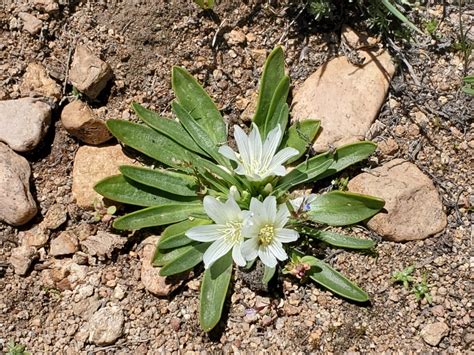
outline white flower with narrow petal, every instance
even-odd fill
[[[234,135],[238,149],[238,153],[234,152],[227,144],[219,148],[219,153],[231,160],[235,161],[238,165],[235,171],[237,174],[246,176],[251,180],[256,181],[260,181],[270,176],[283,176],[287,173],[283,163],[299,153],[296,149],[289,147],[283,149],[276,153],[282,137],[282,133],[279,125],[269,132],[263,143],[257,126],[253,123],[253,128],[248,137],[245,133],[239,126],[234,125]]]
[[[250,212],[246,211],[242,211],[232,196],[228,198],[227,202],[223,203],[210,196],[205,196],[203,202],[204,209],[206,213],[216,224],[193,227],[186,232],[186,236],[191,239],[202,242],[213,242],[206,251],[203,256],[205,268],[209,268],[213,263],[226,254],[232,249],[232,255],[234,262],[240,266],[245,266],[246,262],[241,252],[242,244],[244,240],[242,233],[243,224]]]
[[[299,234],[295,231],[284,227],[287,223],[290,217],[290,213],[286,205],[280,205],[277,210],[276,198],[273,196],[268,196],[262,203],[253,197],[250,204],[250,211],[252,214],[249,219],[250,223],[244,228],[244,236],[250,238],[243,243],[242,249],[242,253],[246,260],[253,260],[258,256],[265,265],[269,267],[275,267],[278,260],[282,261],[288,258],[287,254],[283,248],[282,243],[287,243],[295,241],[299,238]]]

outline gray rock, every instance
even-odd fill
[[[121,248],[126,243],[126,239],[118,235],[105,232],[99,230],[96,235],[90,236],[85,240],[81,242],[81,246],[89,255],[103,257],[111,257],[112,252],[116,249]]]
[[[440,197],[431,180],[413,164],[402,159],[395,159],[367,173],[362,173],[351,180],[348,185],[350,191],[374,196],[384,199],[387,213],[380,213],[371,218],[367,223],[368,227],[376,232],[386,239],[394,241],[404,241],[424,239],[443,230],[447,223],[447,218],[444,212]]]
[[[391,78],[395,71],[395,67],[388,52],[384,51],[379,54],[374,52],[361,50],[357,53],[366,60],[362,66],[356,66],[352,64],[344,57],[338,57],[324,64],[302,84],[295,94],[293,101],[294,106],[292,112],[293,120],[316,119],[321,120],[321,130],[313,147],[318,152],[327,150],[332,146],[336,147],[358,141],[363,140],[372,123],[375,119],[385,98]]]
[[[113,344],[123,333],[123,328],[124,318],[122,309],[117,306],[110,306],[101,309],[94,314],[90,320],[89,325],[89,341],[97,345],[101,346]]]
[[[12,266],[13,266],[14,270],[17,275],[25,275],[28,271],[34,259],[36,259],[38,256],[36,248],[31,246],[20,246],[13,249],[9,261]]]
[[[67,231],[63,231],[55,238],[51,242],[50,250],[49,254],[53,256],[58,256],[67,255],[75,253],[78,249],[79,244],[76,236],[71,232]]]
[[[33,35],[37,34],[40,32],[43,25],[42,21],[30,14],[25,12],[21,12],[18,14],[19,18],[23,21],[23,29]]]
[[[65,106],[61,114],[61,121],[66,131],[75,137],[88,144],[97,145],[106,142],[113,137],[107,128],[104,121],[96,117],[93,111],[86,103],[76,100]]]
[[[31,230],[23,231],[18,233],[18,238],[23,246],[32,246],[38,248],[40,248],[46,245],[49,239],[49,231],[41,226],[37,225],[30,229]]]
[[[113,74],[109,65],[93,54],[89,48],[83,45],[78,45],[76,48],[69,76],[71,83],[81,92],[93,99],[96,98],[105,87],[108,81],[112,78]]]
[[[49,127],[51,119],[51,109],[49,105],[37,99],[31,98],[20,98],[22,99],[0,101],[0,141],[7,144],[14,150],[20,152],[26,152],[32,150],[38,145],[46,133]]]
[[[41,96],[48,97],[55,101],[59,100],[61,97],[61,88],[54,80],[50,78],[44,66],[38,63],[30,63],[27,68],[20,86],[20,91],[23,96]]]
[[[67,219],[67,209],[65,205],[61,204],[55,204],[50,207],[46,213],[45,217],[41,224],[45,228],[52,230],[58,229],[61,225],[65,223]]]
[[[35,7],[40,9],[44,11],[49,13],[52,12],[59,10],[59,7],[58,0],[33,0]]]
[[[31,172],[28,161],[14,152],[4,144],[0,142],[0,220],[15,226],[25,224],[33,218],[37,212],[36,204],[29,190],[29,183]]]
[[[449,334],[449,327],[443,322],[438,322],[426,325],[421,331],[420,335],[426,343],[432,346],[437,346],[441,342],[442,338]]]

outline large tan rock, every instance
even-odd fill
[[[385,208],[388,213],[379,213],[367,222],[368,226],[387,240],[398,241],[421,240],[441,231],[445,228],[447,221],[439,195],[431,180],[413,164],[402,159],[395,159],[367,173],[362,173],[351,180],[348,185],[349,191],[380,197],[386,201]]]
[[[91,318],[89,322],[89,342],[101,346],[109,345],[115,343],[118,338],[122,336],[123,333],[124,317],[122,309],[117,305],[111,305],[113,306],[108,306],[97,311]]]
[[[83,45],[78,45],[76,48],[69,76],[71,83],[81,92],[93,99],[96,98],[105,87],[107,83],[113,76],[111,68],[108,64],[93,54],[89,48]]]
[[[51,109],[49,105],[37,99],[31,98],[20,98],[22,99],[0,101],[0,141],[7,144],[14,150],[20,152],[26,152],[35,148],[40,142],[45,135],[49,127],[51,120]]]
[[[293,100],[294,106],[292,112],[292,120],[317,119],[321,120],[322,129],[313,147],[318,152],[324,151],[333,146],[338,147],[342,145],[362,140],[376,117],[387,93],[390,81],[395,71],[395,67],[388,52],[384,51],[377,55],[372,51],[358,51],[359,56],[365,58],[364,64],[360,66],[353,65],[344,57],[338,57],[326,63],[307,79],[297,91]]]
[[[65,106],[61,114],[61,121],[66,131],[83,142],[94,145],[102,144],[113,137],[107,128],[104,121],[96,117],[92,109],[84,102],[77,100]]]
[[[103,178],[120,173],[118,167],[121,165],[129,165],[135,162],[124,154],[120,145],[115,145],[111,146],[94,147],[90,146],[83,146],[79,148],[74,159],[72,193],[79,207],[91,207],[96,199],[100,200],[103,198],[93,190],[94,185]]]
[[[31,220],[37,213],[37,207],[29,188],[31,171],[28,161],[26,159],[12,151],[9,147],[0,142],[0,220],[15,226],[24,224]]]
[[[141,274],[141,280],[147,290],[153,294],[159,296],[166,296],[168,295],[182,284],[183,280],[188,275],[183,275],[175,277],[164,277],[159,274],[161,268],[152,266],[152,263],[159,237],[155,236],[150,236],[142,242],[141,259],[142,263]]]
[[[37,95],[52,98],[55,102],[61,98],[61,88],[54,80],[50,78],[45,68],[40,63],[36,63],[29,64],[23,77],[23,80],[20,86],[20,91],[22,95],[27,96],[33,96]]]

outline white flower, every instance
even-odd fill
[[[282,133],[279,125],[269,132],[263,143],[257,126],[253,123],[253,128],[248,137],[245,133],[239,126],[234,125],[234,135],[239,153],[234,152],[227,144],[219,148],[219,153],[231,160],[237,162],[236,174],[243,175],[254,181],[260,181],[272,175],[283,176],[286,174],[286,169],[282,164],[292,157],[299,153],[296,149],[289,147],[283,149],[276,153],[276,151],[281,141]]]
[[[287,254],[283,248],[282,243],[287,243],[295,241],[299,238],[299,234],[295,231],[284,227],[288,221],[290,213],[285,204],[279,206],[278,210],[275,196],[268,196],[262,203],[253,197],[250,204],[250,212],[252,213],[249,224],[244,229],[244,236],[250,238],[243,243],[242,249],[242,253],[246,260],[253,260],[258,256],[265,265],[269,267],[275,267],[277,263],[277,259],[282,261],[288,258]]]
[[[229,197],[228,201],[223,203],[210,196],[205,196],[203,202],[204,208],[206,213],[216,224],[193,227],[186,232],[186,236],[191,239],[202,242],[209,242],[214,241],[204,253],[203,258],[205,268],[209,268],[213,263],[226,254],[232,249],[232,255],[234,262],[240,266],[245,266],[246,262],[241,252],[242,244],[244,240],[242,233],[243,223],[250,213],[247,211],[242,211],[235,201],[233,197]]]

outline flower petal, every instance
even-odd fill
[[[227,222],[226,219],[226,214],[223,207],[225,205],[219,201],[215,198],[211,196],[205,196],[203,202],[204,209],[207,215],[217,224],[224,224]]]
[[[295,149],[290,147],[288,147],[279,151],[273,158],[269,167],[270,171],[274,169],[272,168],[282,164],[292,157],[297,155],[299,154],[298,150]]]
[[[228,199],[224,204],[223,208],[226,216],[226,221],[230,222],[241,221],[242,221],[242,217],[241,210],[239,206],[231,195]]]
[[[261,170],[262,164],[262,160],[263,146],[260,134],[257,125],[253,123],[252,125],[252,129],[249,135],[250,160],[248,162],[252,168],[253,172],[257,173]]]
[[[229,159],[234,161],[239,162],[240,160],[235,151],[231,149],[228,145],[224,145],[219,148],[218,152],[225,157]]]
[[[277,260],[275,256],[273,255],[268,247],[261,247],[258,252],[258,256],[259,256],[262,262],[262,263],[271,268],[276,266],[277,264]]]
[[[226,254],[234,246],[223,238],[218,240],[211,244],[204,254],[203,257],[204,264],[206,269],[210,267],[213,263]]]
[[[232,256],[235,263],[240,266],[244,266],[246,265],[246,261],[243,255],[242,254],[242,246],[243,242],[240,243],[236,244],[235,244],[232,250]]]
[[[268,247],[270,251],[278,260],[282,261],[287,259],[288,257],[287,253],[285,251],[282,247],[283,246],[276,244],[278,243],[273,243],[269,245],[268,246]]]
[[[257,238],[253,238],[246,240],[242,245],[241,252],[243,256],[247,261],[254,260],[258,255],[258,249],[259,247]]]
[[[299,233],[294,230],[293,230],[286,228],[282,228],[280,229],[276,229],[276,239],[281,242],[284,243],[289,243],[295,241],[299,238]]]
[[[194,227],[189,229],[185,234],[190,239],[202,242],[208,242],[213,241],[219,239],[222,235],[222,225],[205,225],[201,226]]]
[[[263,149],[262,166],[267,168],[270,164],[280,143],[281,137],[281,130],[279,125],[269,132],[267,136],[263,145]]]
[[[245,163],[249,162],[251,158],[251,153],[249,145],[249,138],[245,133],[238,125],[234,125],[234,136],[242,162]]]
[[[287,223],[290,216],[290,213],[286,204],[281,204],[278,209],[277,213],[276,214],[275,224],[275,228],[283,228],[286,224]]]
[[[275,196],[267,196],[263,202],[263,206],[262,213],[261,215],[264,222],[270,224],[274,224],[275,221],[277,216],[277,211],[276,200]]]

